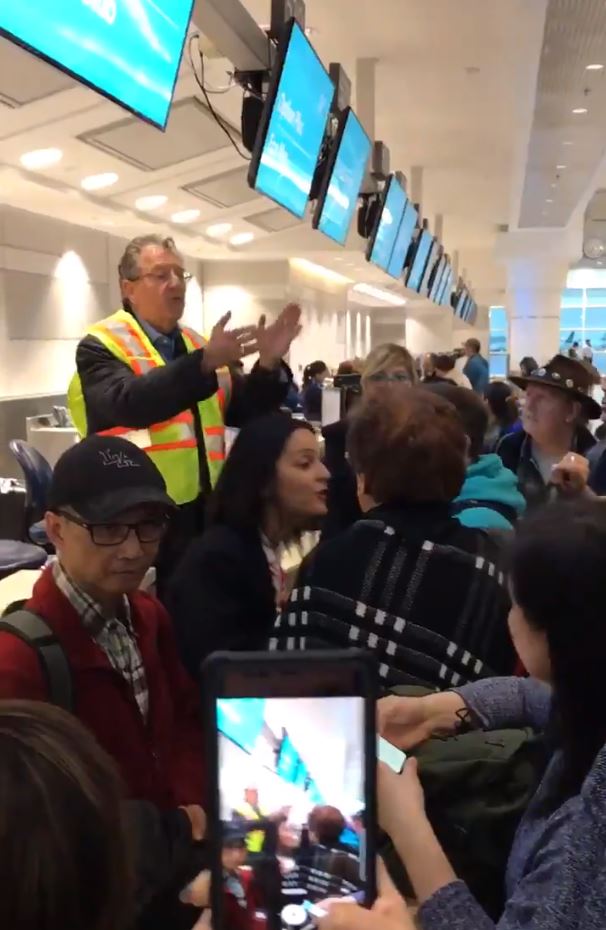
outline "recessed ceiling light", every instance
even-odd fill
[[[230,238],[230,243],[235,246],[238,246],[247,244],[254,240],[255,234],[251,232],[244,232],[235,235]]]
[[[565,146],[571,146],[574,144],[573,142],[569,140],[564,140],[566,141],[562,141],[562,145]]]
[[[206,230],[206,235],[212,238],[221,238],[232,231],[233,225],[227,222],[210,225]]]
[[[552,189],[554,189],[558,186],[557,185],[555,182],[550,185]]]
[[[171,216],[171,222],[184,224],[193,222],[199,218],[200,214],[200,210],[196,209],[188,209],[173,213]]]
[[[574,108],[571,112],[575,115],[581,115],[589,113],[587,108],[580,107],[578,108]]]
[[[56,164],[63,158],[63,151],[57,148],[46,148],[28,152],[22,155],[20,159],[22,166],[29,170],[38,170],[46,168]]]
[[[88,176],[82,179],[81,186],[85,191],[97,191],[111,186],[117,182],[119,178],[118,174],[114,172],[107,172],[99,174]]]
[[[567,165],[563,164],[558,164],[560,165],[556,165],[556,170],[565,170],[567,167]]]
[[[157,209],[163,206],[167,202],[168,198],[166,195],[149,195],[138,198],[135,202],[136,209],[143,211],[149,211]]]
[[[603,64],[599,64],[595,63],[597,64],[591,64],[587,66],[586,65],[586,70],[591,71],[599,71],[604,69],[604,65]]]
[[[553,199],[548,198],[544,201],[548,204],[552,204],[554,202]]]

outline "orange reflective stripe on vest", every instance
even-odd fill
[[[119,426],[103,431],[103,435],[122,435],[145,449],[163,474],[169,493],[176,503],[181,504],[194,500],[200,492],[199,452],[194,411],[186,410],[163,422],[153,424],[143,430]],[[91,327],[89,333],[95,337],[118,358],[129,366],[136,375],[142,376],[166,363],[134,316],[123,309],[105,320]],[[225,437],[224,412],[231,395],[231,376],[226,368],[217,373],[220,388],[213,396],[196,404],[204,439],[207,465],[212,487],[216,484],[225,458]],[[79,375],[75,374],[68,393],[71,414],[82,433],[86,435],[86,409]],[[191,329],[182,326],[181,334],[188,353],[203,348],[206,341]]]

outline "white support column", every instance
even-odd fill
[[[411,301],[406,307],[406,317],[405,340],[406,346],[413,355],[419,355],[429,352],[448,352],[453,346],[453,313],[446,307],[439,307],[428,301]]]
[[[560,340],[560,311],[562,291],[565,287],[571,260],[578,251],[570,234],[562,230],[527,230],[504,234],[497,243],[497,259],[506,264],[508,275],[508,282],[505,305],[508,312],[509,330],[510,368],[516,371],[523,356],[533,356],[541,365],[558,352]]]

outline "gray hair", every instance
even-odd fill
[[[173,237],[165,237],[155,234],[150,234],[137,237],[130,241],[126,247],[118,266],[118,271],[120,280],[136,280],[139,273],[139,257],[143,249],[150,245],[154,245],[169,251],[179,257],[181,257]]]

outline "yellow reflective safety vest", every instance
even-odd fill
[[[152,425],[144,431],[118,425],[113,428],[102,431],[101,435],[122,436],[135,442],[148,453],[164,477],[170,497],[179,505],[194,501],[200,493],[199,453],[193,412],[189,408],[166,421]],[[95,337],[115,356],[130,367],[136,375],[142,375],[166,363],[134,316],[123,309],[89,328],[86,333]],[[225,460],[225,410],[231,397],[231,376],[226,368],[217,372],[219,389],[213,396],[198,403],[197,407],[202,427],[211,486],[215,486]],[[75,427],[83,438],[88,434],[86,407],[79,373],[72,378],[68,391],[68,405]],[[206,340],[188,327],[179,327],[188,353],[204,347]]]
[[[253,853],[259,853],[262,851],[265,838],[265,830],[252,830],[246,834],[245,842],[248,852]],[[234,811],[236,815],[248,824],[252,824],[256,821],[266,819],[261,814],[244,800]]]

